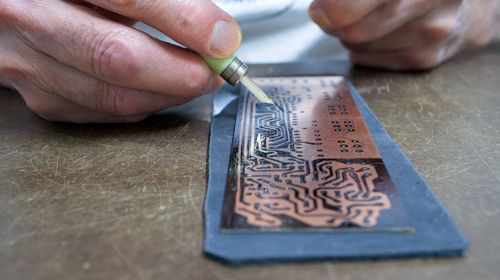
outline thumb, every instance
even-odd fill
[[[218,7],[210,0],[93,0],[84,0],[88,2],[121,15],[145,22],[173,39],[177,42],[201,54],[213,57],[226,57],[234,53],[239,46],[241,41],[241,30],[238,24],[233,18]]]

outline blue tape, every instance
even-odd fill
[[[322,260],[340,260],[443,256],[461,256],[468,246],[468,241],[452,220],[446,211],[406,156],[393,141],[374,114],[360,96],[352,84],[350,84],[353,96],[381,154],[401,201],[407,212],[408,223],[416,230],[412,233],[402,232],[367,232],[337,231],[261,233],[220,231],[224,194],[237,105],[238,88],[223,87],[214,97],[214,113],[210,133],[208,169],[208,185],[204,208],[205,222],[204,252],[209,256],[234,265],[253,263],[284,262]],[[320,73],[334,75],[339,73],[335,67],[331,69],[323,65]],[[282,75],[301,75],[300,71],[292,71],[288,70]],[[271,69],[288,69],[284,65],[279,65]],[[269,73],[264,71],[268,75],[279,76],[280,72]],[[296,69],[305,69],[295,64]],[[261,65],[262,70],[267,68]]]

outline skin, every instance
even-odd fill
[[[343,0],[317,0],[312,3],[309,11],[311,18],[327,33],[339,38],[345,47],[350,50],[351,61],[358,64],[395,70],[426,70],[437,66],[464,49],[482,47],[498,39],[498,32],[500,4],[500,0]]]
[[[0,0],[0,84],[16,89],[22,96],[30,109],[47,120],[83,123],[92,122],[134,122],[139,121],[161,109],[183,103],[221,86],[222,80],[210,71],[203,61],[192,51],[158,41],[131,27],[135,21],[142,21],[156,28],[179,43],[201,54],[216,57],[226,57],[237,49],[242,38],[238,23],[208,0]],[[326,32],[339,38],[350,51],[353,63],[397,70],[420,70],[435,67],[465,48],[480,47],[488,44],[498,37],[500,0],[316,0],[311,4],[310,13],[312,19]]]
[[[0,0],[0,75],[2,84],[15,88],[22,96],[29,108],[47,120],[83,123],[90,122],[137,122],[161,109],[186,102],[206,92],[212,91],[222,85],[222,80],[210,71],[206,65],[194,52],[158,41],[131,27],[135,20],[143,21],[165,33],[181,44],[199,53],[215,57],[226,57],[237,49],[241,40],[241,32],[237,23],[228,15],[208,0],[99,0],[77,1],[47,0]]]

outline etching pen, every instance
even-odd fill
[[[249,69],[249,67],[235,56],[233,55],[226,58],[218,59],[220,58],[213,58],[201,55],[200,55],[210,68],[222,77],[225,81],[234,86],[240,82],[261,102],[276,105],[274,101],[263,91],[256,85],[254,81],[247,76]]]

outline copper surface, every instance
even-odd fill
[[[230,169],[222,227],[242,227],[249,226],[261,228],[298,227],[343,227],[347,226],[374,227],[382,211],[392,207],[388,196],[390,181],[379,153],[343,77],[290,77],[286,78],[260,78],[255,80],[284,110],[271,105],[258,103],[246,92],[242,97],[233,142],[233,157]]]

